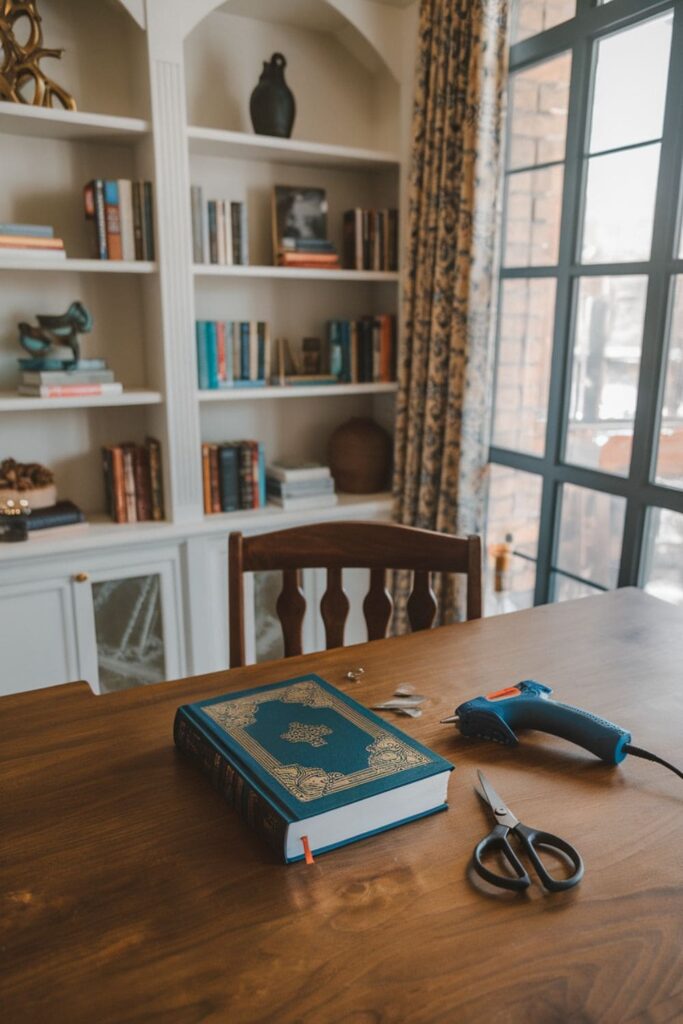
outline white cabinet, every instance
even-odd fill
[[[72,585],[68,575],[31,581],[7,583],[0,587],[0,654],[2,669],[0,673],[0,695],[65,683],[79,678]]]
[[[43,559],[32,559],[29,566],[21,565],[5,569],[0,590],[0,652],[3,670],[0,679],[0,694],[50,686],[80,679],[87,681],[96,694],[182,676],[186,671],[179,547],[169,546],[155,550],[126,551],[124,566],[119,552],[82,551],[52,562],[47,572]]]
[[[100,566],[75,575],[74,592],[79,662],[82,675],[99,694],[179,677],[185,670],[182,614],[177,556],[140,561],[128,558],[124,568],[120,564]]]

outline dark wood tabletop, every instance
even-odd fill
[[[97,697],[81,682],[0,699],[1,822],[0,1013],[8,1024],[23,1022],[230,1022],[349,1022],[353,1024],[461,1022],[661,1024],[683,1020],[683,783],[663,767],[630,757],[611,768],[564,740],[529,732],[515,749],[459,737],[453,727],[438,724],[461,701],[531,677],[553,686],[558,699],[582,706],[631,730],[634,742],[680,764],[683,759],[683,616],[680,610],[633,590],[624,591],[354,647]],[[450,810],[318,857],[314,865],[283,865],[174,749],[171,724],[178,704],[301,674],[313,670],[367,705],[389,697],[400,682],[410,682],[429,697],[422,719],[391,720],[457,764],[449,785]],[[467,872],[473,847],[492,825],[473,788],[479,766],[521,820],[568,838],[585,858],[585,877],[577,889],[550,895],[534,884],[526,895],[484,890]],[[346,682],[345,671],[360,664],[366,671],[361,683]]]

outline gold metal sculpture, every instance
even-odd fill
[[[60,58],[64,50],[43,48],[42,18],[36,8],[37,0],[0,0],[0,100],[53,108],[55,101],[65,109],[76,110],[76,102],[70,94],[46,75],[38,65],[44,57]],[[20,43],[17,33],[27,41]]]

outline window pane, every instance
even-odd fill
[[[535,560],[537,555],[542,479],[538,476],[498,465],[490,465],[487,516],[487,548],[488,552],[485,596],[486,614],[497,614],[533,606],[536,570]],[[507,566],[496,586],[495,553],[491,549],[506,543],[513,552],[508,559]]]
[[[673,17],[670,11],[665,16],[652,19],[598,42],[590,147],[591,153],[660,138],[662,129]]]
[[[93,583],[92,589],[100,686],[103,692],[112,692],[145,683],[159,682],[165,678],[165,662],[162,619],[160,579],[157,574],[105,581]]]
[[[563,575],[559,572],[552,572],[551,577],[554,597],[554,601],[559,603],[564,601],[576,599],[588,596],[593,596],[602,592],[601,590]]]
[[[495,401],[494,444],[507,448],[542,455],[544,450],[556,286],[555,279],[507,279],[502,282],[498,324],[499,335]]]
[[[574,17],[575,13],[575,0],[517,0],[513,4],[511,26],[511,41],[515,43],[527,38]]]
[[[561,512],[559,545],[556,568],[577,575],[586,581],[610,588],[615,587],[617,582],[625,512],[625,499],[615,496],[568,484],[562,486]]]
[[[668,350],[656,472],[657,482],[683,489],[683,277],[676,277],[675,282]]]
[[[508,168],[524,167],[564,160],[565,149],[571,55],[569,52],[511,75],[510,104],[510,135],[508,161]]]
[[[642,342],[647,280],[644,276],[616,276],[612,277],[586,277],[579,279],[572,367],[569,419],[565,457],[567,462],[622,475],[628,475],[630,462]]]
[[[645,588],[648,592],[662,599],[683,606],[683,515],[667,509],[651,509],[649,514],[646,541],[647,560],[646,565]]]
[[[621,262],[650,259],[653,217],[659,160],[660,143],[637,149],[589,158],[588,167],[581,260],[586,263]]]
[[[558,258],[561,203],[564,171],[563,165],[538,170],[512,173],[507,178],[507,187],[504,266],[545,266],[556,265]]]

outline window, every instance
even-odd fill
[[[579,596],[625,585],[639,585],[668,600],[683,602],[683,148],[683,0],[515,0],[512,13],[503,228],[499,290],[487,539],[492,548],[506,544],[512,553],[505,599],[492,594],[487,607],[500,610]]]

